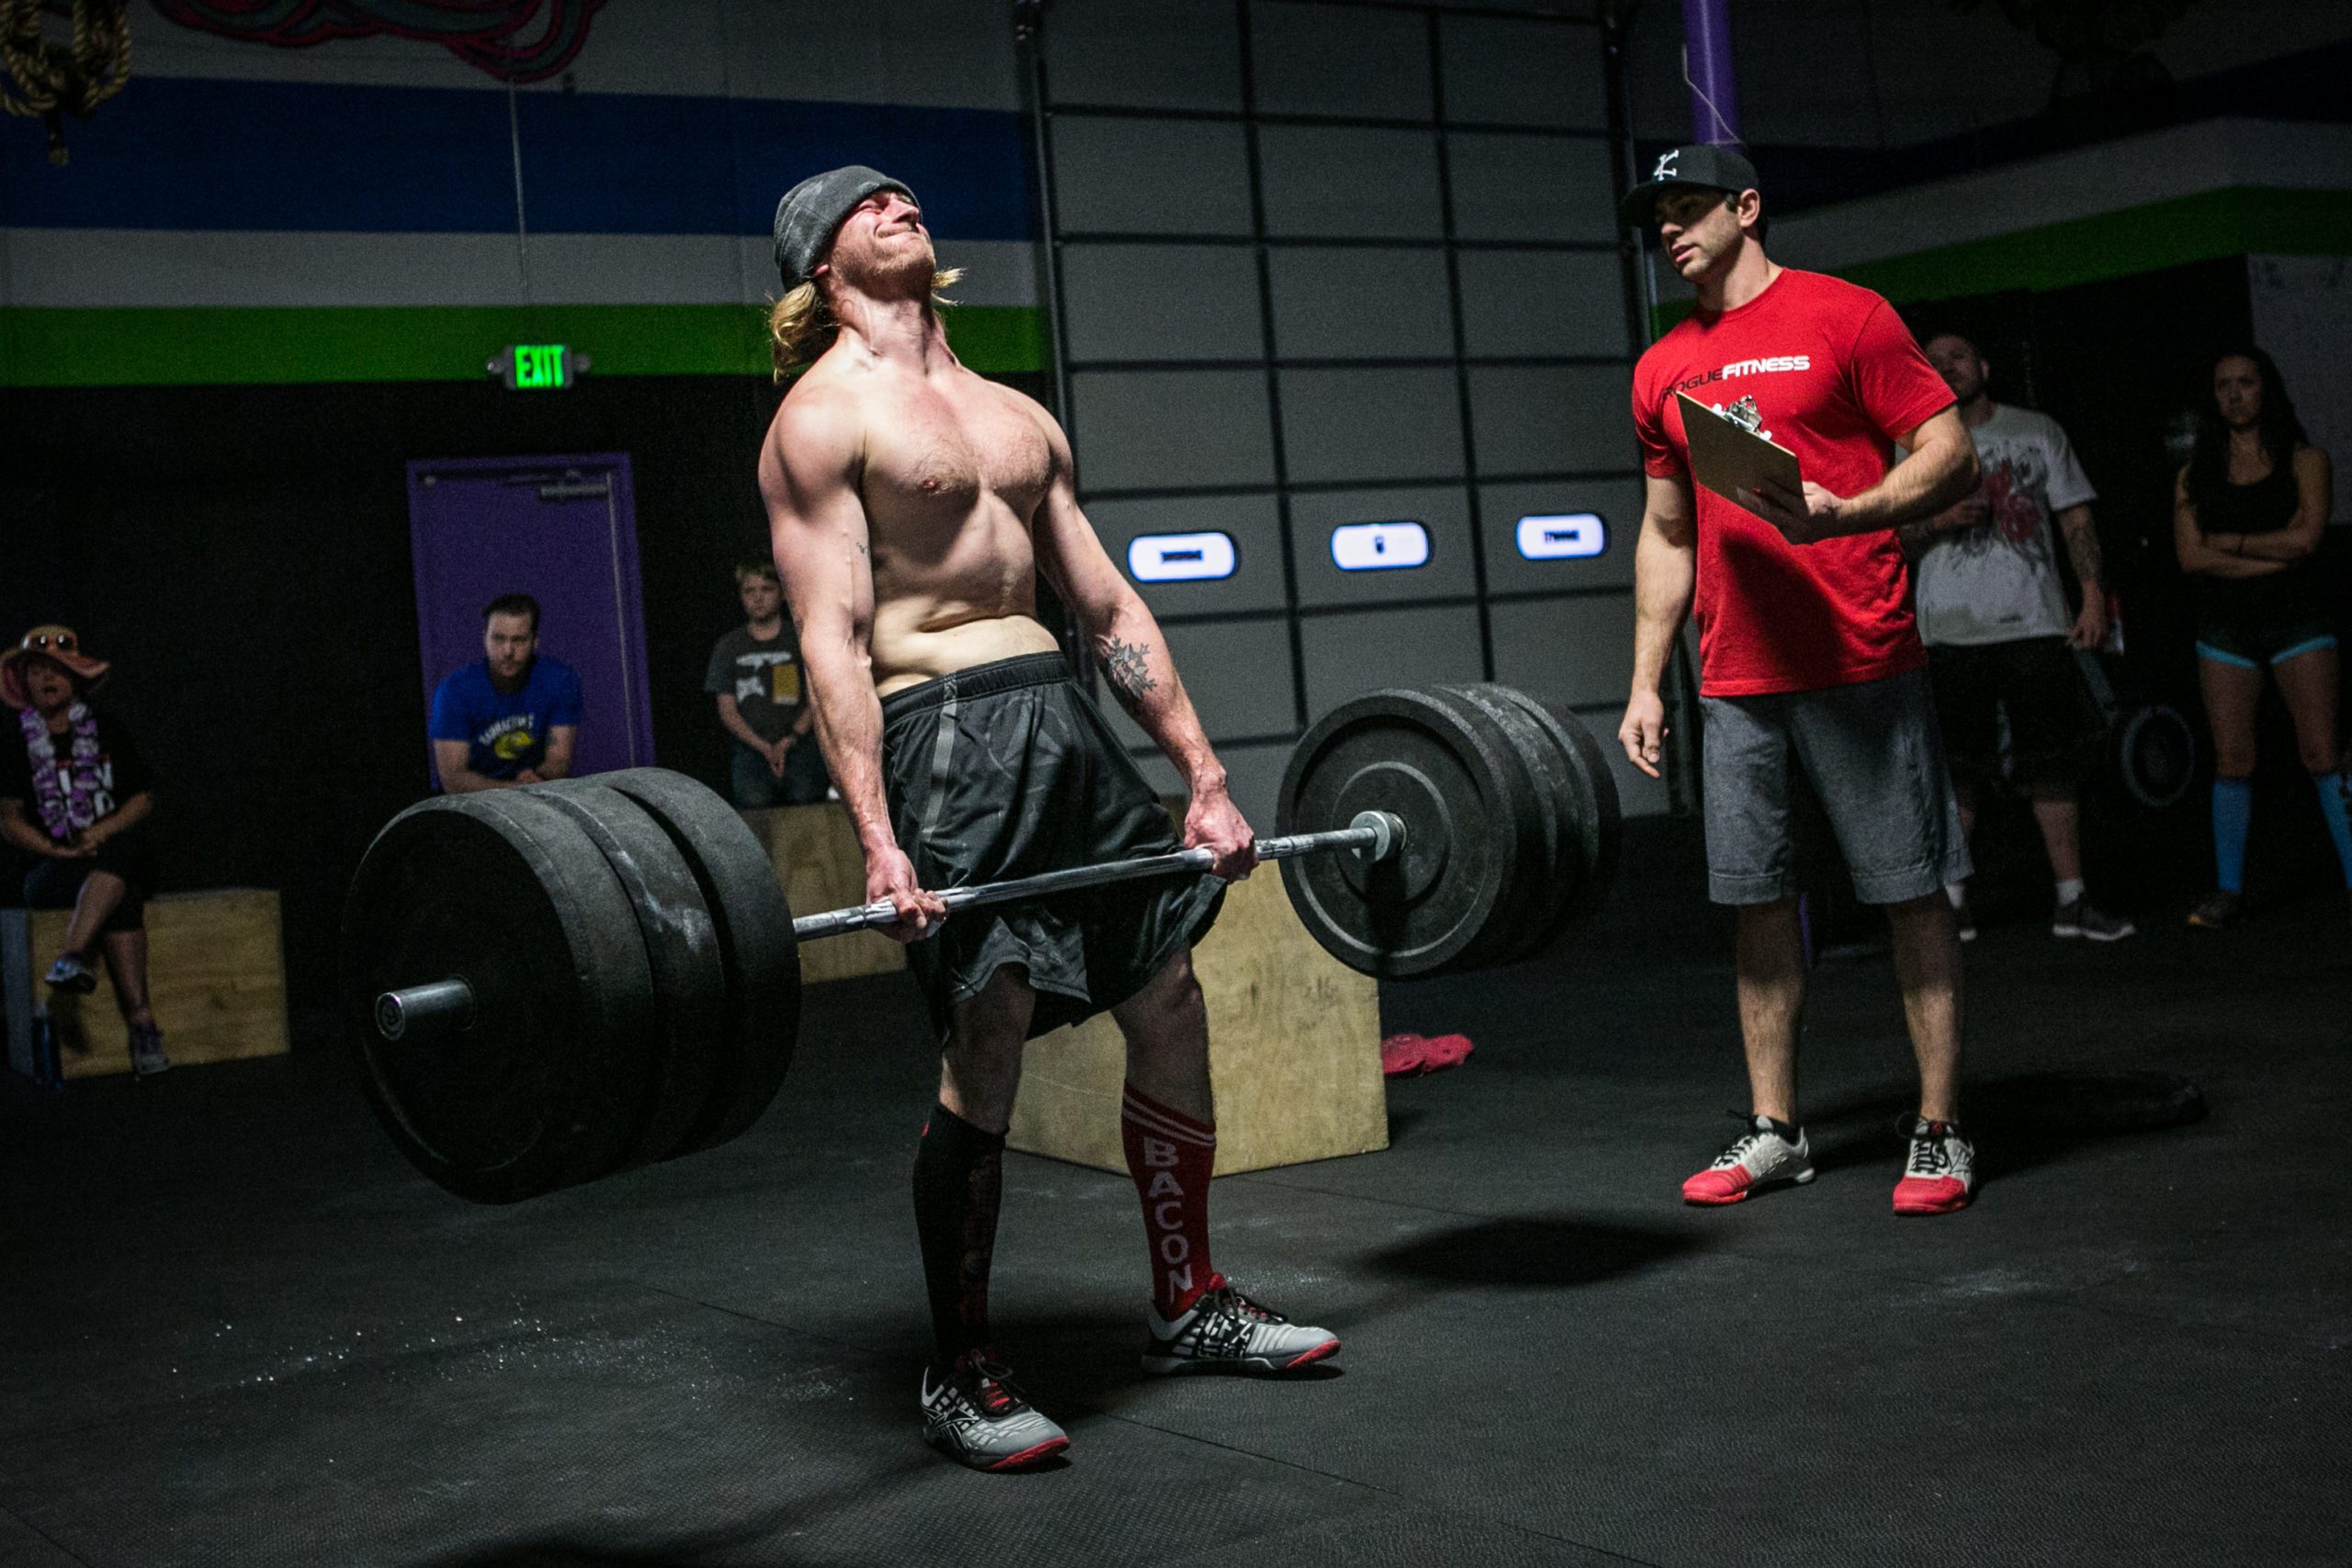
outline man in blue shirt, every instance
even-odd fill
[[[566,777],[571,770],[582,706],[582,689],[575,671],[557,660],[537,654],[541,606],[529,594],[511,593],[493,600],[485,610],[485,658],[462,667],[441,682],[432,702],[429,729],[435,767],[446,793],[467,793]]]

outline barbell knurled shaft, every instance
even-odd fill
[[[1152,856],[1043,873],[1032,876],[944,890],[940,896],[949,911],[1035,897],[1146,877],[1208,870],[1215,856],[1203,846]],[[1368,812],[1346,829],[1256,840],[1255,848],[1260,860],[1282,860],[1311,852],[1360,848],[1386,853],[1401,835],[1401,824],[1390,818],[1375,823]],[[895,905],[882,900],[795,919],[795,938],[806,942],[896,922]]]

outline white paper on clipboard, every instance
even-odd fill
[[[1766,482],[1792,496],[1803,497],[1802,478],[1797,457],[1792,452],[1683,393],[1677,392],[1687,438],[1691,472],[1694,481],[1738,505],[1737,491],[1754,491]]]

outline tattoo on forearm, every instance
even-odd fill
[[[1124,705],[1132,710],[1138,708],[1144,696],[1157,689],[1158,683],[1148,671],[1147,646],[1125,644],[1114,637],[1110,639],[1103,655],[1107,676]]]
[[[2078,580],[2085,582],[2103,582],[2103,561],[2101,548],[2095,525],[2086,519],[2064,529],[2071,558]]]

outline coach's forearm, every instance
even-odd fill
[[[1836,536],[1898,528],[1930,518],[1967,496],[1979,483],[1979,463],[1972,442],[1964,439],[1930,443],[1894,466],[1876,486],[1850,499],[1838,508]]]
[[[1634,595],[1636,617],[1632,689],[1635,694],[1660,690],[1674,642],[1688,614],[1695,589],[1696,565],[1695,546],[1672,542],[1645,521],[1636,543]]]
[[[1086,626],[1090,643],[1115,700],[1178,768],[1193,795],[1225,789],[1227,780],[1178,674],[1155,618],[1138,598],[1128,595]]]
[[[842,803],[850,814],[862,848],[868,852],[899,847],[889,815],[882,769],[882,710],[866,661],[844,652],[820,655],[804,651],[804,663],[820,745]]]

